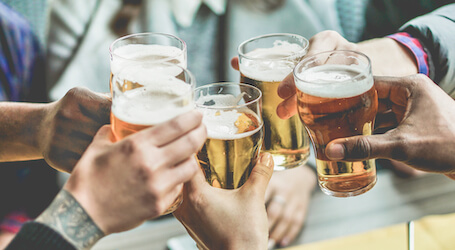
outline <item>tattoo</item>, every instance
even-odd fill
[[[74,197],[66,190],[62,189],[57,195],[51,204],[36,220],[36,221],[47,225],[54,229],[78,249],[90,249],[98,240],[104,236],[104,234],[94,222]]]

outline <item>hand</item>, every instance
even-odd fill
[[[372,71],[374,75],[400,76],[404,76],[418,73],[418,68],[413,55],[408,49],[392,39],[388,38],[380,38],[369,40],[356,44],[348,41],[335,31],[322,31],[312,37],[309,41],[308,52],[305,57],[306,58],[321,52],[335,50],[352,50],[361,52],[365,54],[370,58],[372,66]],[[278,95],[285,100],[277,106],[277,113],[280,118],[287,119],[297,113],[297,102],[295,94],[296,92],[294,80],[292,73],[283,80],[278,89]]]
[[[423,75],[415,75],[410,77],[396,78],[386,78],[381,77],[375,78],[375,84],[380,102],[376,119],[377,126],[382,128],[387,127],[393,127],[384,134],[367,136],[358,136],[334,140],[327,145],[326,156],[333,160],[357,161],[374,158],[382,158],[398,160],[423,171],[443,173],[455,179],[455,101],[427,77]]]
[[[266,206],[269,224],[269,245],[284,247],[288,246],[296,238],[302,227],[305,220],[306,215],[311,196],[317,181],[315,172],[306,165],[283,171],[274,172],[266,192]]]
[[[238,189],[233,190],[229,190],[212,187],[207,183],[201,170],[190,182],[185,184],[183,192],[184,196],[182,205],[174,212],[174,216],[184,225],[188,232],[200,246],[206,249],[267,249],[267,217],[264,204],[265,190],[273,172],[273,160],[270,154],[263,154],[255,167],[246,183]]]
[[[91,142],[94,136],[101,126],[109,123],[109,118],[111,102],[108,98],[83,88],[73,88],[60,100],[47,105],[45,114],[40,125],[37,141],[40,152],[49,165],[61,171],[71,172],[74,166],[88,146]]]
[[[141,131],[131,135],[115,143],[111,143],[112,135],[109,126],[105,126],[100,129],[93,141],[78,163],[64,187],[82,206],[102,231],[106,234],[128,230],[137,226],[145,220],[159,216],[172,204],[181,192],[183,183],[191,179],[196,172],[200,172],[194,155],[202,146],[206,139],[206,130],[202,122],[202,115],[195,111],[177,117],[168,122]]]

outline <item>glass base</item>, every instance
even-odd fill
[[[290,169],[306,164],[309,158],[309,153],[305,155],[298,155],[298,160],[295,159],[296,155],[271,154],[274,161],[274,171],[282,171],[288,169]]]
[[[369,184],[368,185],[361,188],[349,191],[341,191],[343,192],[338,191],[334,191],[330,189],[327,188],[326,183],[324,183],[320,181],[318,182],[320,187],[321,191],[327,195],[335,197],[351,197],[359,195],[364,193],[368,191],[373,188],[377,181],[377,180],[376,176],[373,181]]]

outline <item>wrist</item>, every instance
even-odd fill
[[[36,220],[38,222],[46,225],[50,227],[78,249],[89,249],[100,239],[104,236],[104,234],[95,223],[79,203],[69,192],[64,189],[62,189],[50,205]]]
[[[6,102],[0,104],[2,111],[0,115],[0,161],[14,161],[31,160],[43,158],[38,143],[40,140],[40,132],[47,104],[27,103],[20,103]]]
[[[387,38],[377,38],[358,43],[358,50],[366,55],[370,58],[372,67],[372,72],[374,75],[385,76],[404,76],[416,74],[418,73],[418,66],[411,51],[393,39],[385,37]]]

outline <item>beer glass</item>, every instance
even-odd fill
[[[334,139],[360,135],[371,135],[374,127],[374,121],[378,106],[378,99],[373,80],[370,61],[366,55],[353,51],[327,51],[304,59],[295,68],[294,75],[297,92],[298,113],[302,121],[306,126],[312,141],[316,154],[316,160],[319,185],[322,191],[329,195],[340,197],[347,197],[361,194],[371,189],[376,184],[376,173],[375,160],[370,160],[355,162],[342,162],[330,161],[325,154],[326,145]]]
[[[145,63],[129,65],[120,70],[113,76],[112,87],[113,93],[111,113],[111,127],[115,140],[117,141],[131,134],[141,130],[167,121],[179,115],[194,109],[193,94],[195,83],[194,77],[189,71],[175,64],[167,63]],[[182,196],[180,195],[175,202],[164,214],[171,213],[181,204]]]
[[[110,63],[111,71],[110,82],[112,82],[112,76],[129,64],[135,64],[147,62],[169,62],[179,65],[185,69],[187,66],[187,50],[185,42],[179,38],[170,34],[160,33],[138,33],[125,36],[119,38],[112,43],[109,49],[110,55]],[[111,91],[112,89],[112,84],[110,83]]]
[[[262,140],[263,134],[262,130],[263,124],[261,117],[261,90],[249,85],[234,83],[215,83],[196,88],[195,93],[195,102],[196,108],[203,113],[203,122],[207,128],[208,137],[202,149],[199,151],[197,156],[201,167],[208,183],[215,187],[227,189],[235,189],[240,187],[245,183],[257,161],[262,144]]]
[[[240,44],[238,49],[239,57],[239,65],[241,76],[240,81],[257,87],[263,92],[263,99],[262,116],[264,124],[264,134],[263,151],[271,153],[275,164],[274,170],[284,170],[305,164],[309,155],[309,139],[303,125],[299,120],[297,114],[286,120],[280,119],[276,113],[276,109],[279,103],[283,101],[277,94],[277,89],[281,81],[287,76],[306,53],[308,42],[305,38],[298,35],[290,34],[269,34],[250,39]]]

